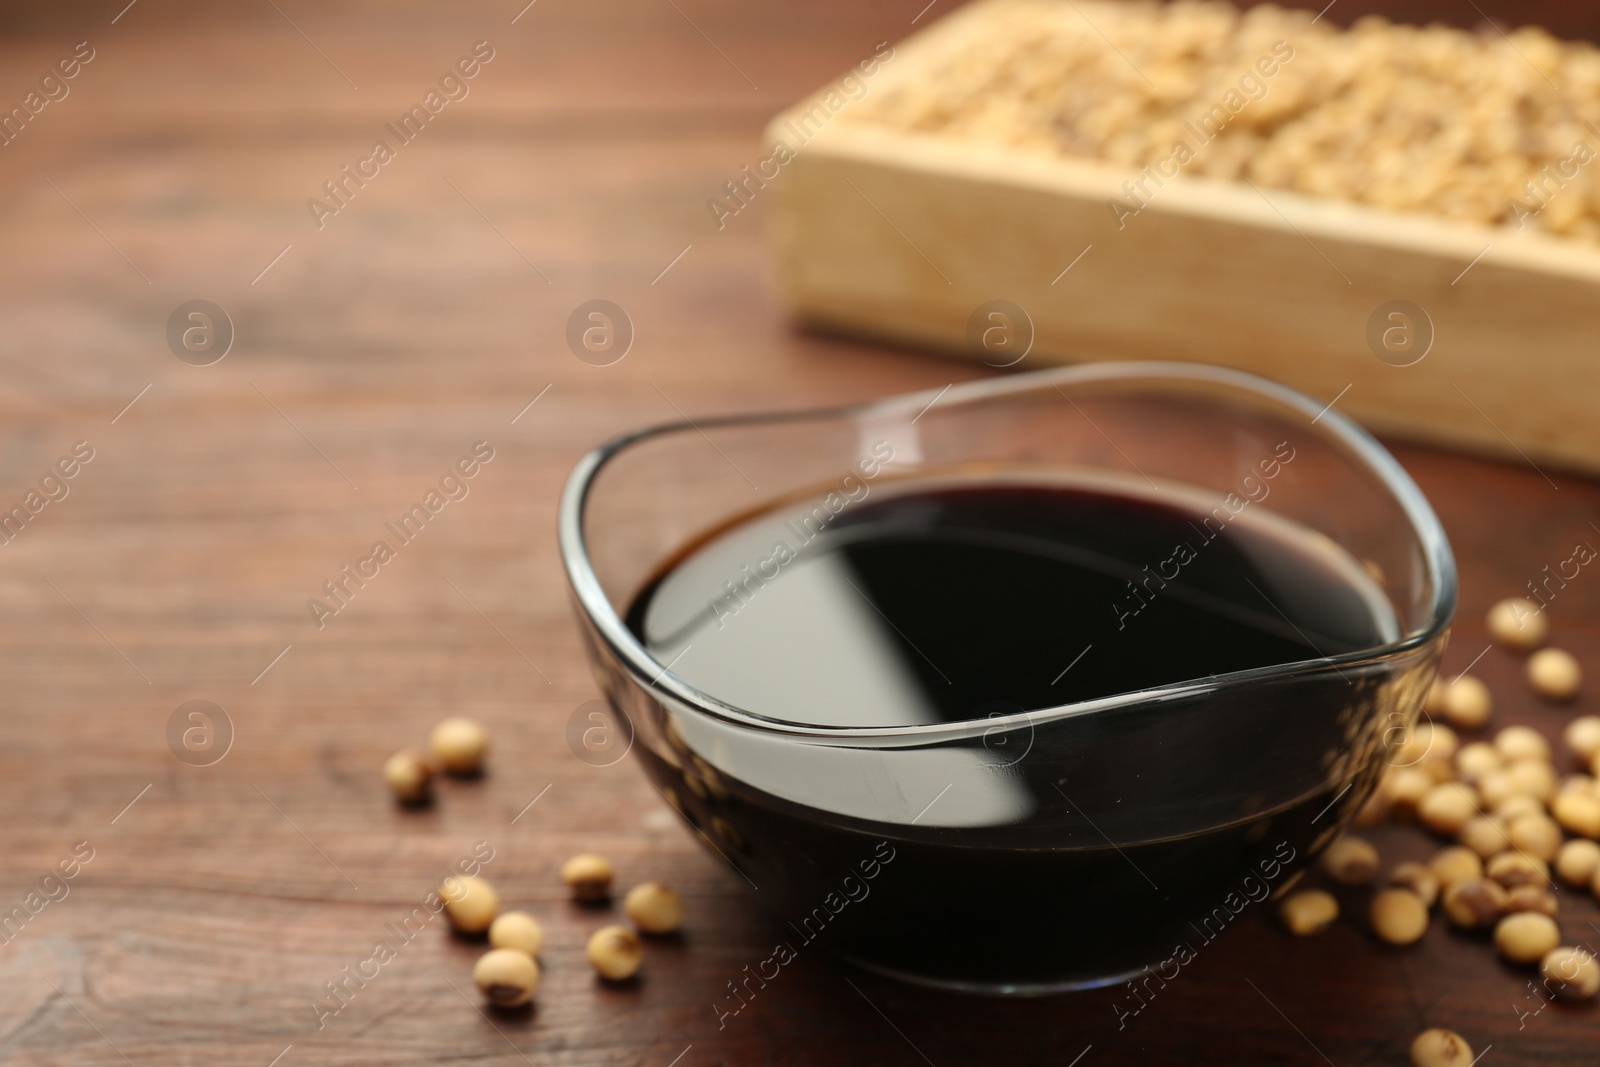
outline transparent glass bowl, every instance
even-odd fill
[[[1293,391],[1243,373],[1191,364],[1095,364],[996,379],[835,410],[705,419],[649,429],[605,444],[580,461],[563,492],[559,543],[599,687],[635,730],[634,752],[664,798],[779,922],[787,952],[825,951],[912,981],[982,992],[1035,993],[1105,984],[1152,968],[1169,976],[1247,909],[1264,907],[1350,822],[1415,719],[1443,648],[1455,600],[1454,561],[1437,519],[1413,482],[1377,441],[1339,414]],[[962,721],[891,727],[822,726],[779,719],[706,693],[652,655],[625,621],[636,597],[708,532],[772,509],[809,509],[863,481],[863,457],[893,453],[870,477],[873,493],[926,483],[1060,480],[1214,502],[1224,515],[1251,508],[1252,521],[1290,524],[1359,564],[1366,590],[1385,616],[1388,639],[1361,651],[1195,679],[1086,701]],[[1266,591],[1278,604],[1307,593],[1289,586]]]

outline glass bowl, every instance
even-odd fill
[[[982,381],[835,410],[709,418],[651,428],[607,443],[581,459],[563,491],[558,534],[582,632],[601,691],[633,728],[633,752],[664,799],[777,921],[781,941],[762,973],[819,950],[910,981],[979,992],[1025,995],[1104,984],[1152,969],[1168,978],[1248,909],[1265,909],[1351,820],[1405,741],[1435,672],[1455,602],[1454,561],[1436,517],[1414,483],[1374,438],[1335,411],[1279,385],[1239,372],[1193,364],[1122,363],[1085,365]],[[1271,531],[1287,531],[1343,567],[1341,587],[1377,619],[1371,646],[1042,707],[975,708],[966,720],[886,725],[858,718],[873,699],[852,689],[842,664],[838,707],[784,711],[793,690],[780,676],[735,696],[700,689],[691,639],[645,641],[628,620],[641,594],[704,546],[753,519],[842,526],[867,513],[857,501],[938,487],[998,485],[1071,487],[1188,501],[1210,516],[1197,531],[1254,560]],[[1134,529],[1095,547],[1146,577],[1122,604],[1061,604],[1125,624],[1169,562]],[[1260,575],[1258,593],[1287,622],[1319,607],[1329,589]],[[710,636],[763,583],[744,570],[711,594],[691,626]]]

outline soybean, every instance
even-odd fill
[[[1557,875],[1563,882],[1576,887],[1586,887],[1590,885],[1600,867],[1600,844],[1590,840],[1576,839],[1565,842],[1558,854],[1554,866]]]
[[[1491,694],[1483,682],[1474,676],[1463,675],[1445,687],[1443,695],[1443,717],[1453,726],[1464,731],[1475,731],[1483,728],[1491,717],[1493,703]]]
[[[1293,892],[1282,900],[1278,908],[1280,920],[1288,931],[1297,936],[1310,936],[1321,932],[1329,927],[1338,917],[1339,907],[1336,899],[1326,891],[1312,889]]]
[[[1428,864],[1431,870],[1437,877],[1442,887],[1447,888],[1453,884],[1481,879],[1484,875],[1484,864],[1482,858],[1469,849],[1461,846],[1453,846],[1441,850],[1432,857]]]
[[[565,862],[561,869],[562,880],[567,885],[575,899],[587,902],[604,900],[609,896],[614,874],[612,866],[608,860],[596,854],[586,853],[574,856]]]
[[[1517,886],[1507,892],[1506,914],[1521,912],[1537,912],[1553,917],[1558,914],[1559,906],[1557,897],[1542,887],[1531,885]]]
[[[587,943],[586,954],[590,963],[601,976],[611,981],[623,981],[636,974],[642,961],[642,945],[638,937],[625,927],[612,925],[596,930]]]
[[[1356,885],[1368,883],[1375,877],[1379,869],[1380,860],[1377,850],[1367,840],[1354,836],[1344,836],[1333,842],[1323,855],[1321,865],[1323,871],[1330,879],[1345,885]]]
[[[1442,909],[1448,920],[1455,926],[1469,929],[1489,925],[1503,916],[1508,904],[1508,892],[1496,882],[1485,880],[1473,880],[1453,884],[1446,887],[1442,899]]]
[[[1512,847],[1523,853],[1547,862],[1556,858],[1563,840],[1560,826],[1546,815],[1523,815],[1509,823],[1506,829],[1506,836]]]
[[[514,911],[501,914],[493,920],[488,931],[488,940],[492,947],[519,950],[530,956],[538,956],[544,942],[544,933],[539,922],[526,912]]]
[[[1559,945],[1559,928],[1550,916],[1534,912],[1520,912],[1505,916],[1497,925],[1493,934],[1496,947],[1507,960],[1518,963],[1535,963]]]
[[[1455,1032],[1443,1029],[1430,1029],[1418,1035],[1411,1044],[1410,1055],[1412,1067],[1470,1067],[1473,1061],[1473,1053],[1465,1039]]]
[[[512,1007],[528,1004],[540,980],[539,966],[530,954],[513,948],[496,948],[479,958],[473,968],[473,979],[479,989],[492,1004],[503,1007]]]
[[[1560,793],[1552,803],[1551,810],[1556,822],[1567,831],[1579,837],[1591,839],[1600,838],[1600,798],[1585,790],[1573,790]]]
[[[1514,796],[1519,795],[1519,791],[1512,782],[1508,770],[1503,767],[1481,775],[1475,783],[1482,805],[1486,808],[1492,810],[1498,809],[1501,805]]]
[[[422,755],[412,750],[404,750],[393,755],[384,763],[383,774],[386,783],[399,800],[408,804],[419,804],[427,800],[432,793],[433,770]]]
[[[1491,858],[1486,865],[1486,872],[1489,878],[1508,889],[1521,885],[1541,885],[1549,882],[1548,867],[1542,860],[1522,852],[1508,851]]]
[[[1472,786],[1452,782],[1435,785],[1424,794],[1417,807],[1418,818],[1427,828],[1441,835],[1453,835],[1459,833],[1472,818],[1479,813],[1478,793]]]
[[[1419,723],[1413,727],[1391,758],[1395,766],[1421,766],[1425,761],[1442,759],[1447,764],[1453,758],[1459,746],[1459,741],[1455,732],[1445,725],[1436,723]]]
[[[1387,879],[1387,885],[1408,889],[1417,894],[1430,908],[1437,902],[1441,886],[1440,879],[1431,868],[1423,864],[1414,862],[1402,862],[1394,867],[1390,872]]]
[[[1389,771],[1383,780],[1381,787],[1395,810],[1402,814],[1414,813],[1426,793],[1437,784],[1428,773],[1415,767],[1403,767]]]
[[[651,934],[662,935],[674,932],[681,925],[684,910],[682,901],[677,893],[656,883],[643,883],[632,888],[625,897],[624,909],[629,918],[641,931]]]
[[[1459,776],[1470,784],[1482,776],[1503,767],[1504,761],[1498,750],[1490,742],[1476,741],[1459,748],[1455,756],[1455,764]]]
[[[1516,725],[1505,728],[1498,732],[1494,740],[1495,747],[1508,762],[1528,758],[1546,760],[1550,758],[1550,747],[1543,735],[1531,727]]]
[[[488,744],[487,733],[479,723],[472,719],[457,717],[441,721],[430,733],[429,746],[445,771],[457,776],[469,776],[480,772]]]
[[[1567,1000],[1589,999],[1600,993],[1600,965],[1591,953],[1582,948],[1563,946],[1551,950],[1541,961],[1541,974],[1545,983],[1557,997]]]
[[[1513,651],[1528,652],[1540,647],[1546,638],[1548,625],[1539,605],[1525,598],[1509,598],[1496,603],[1490,610],[1487,617],[1487,625],[1490,635],[1496,643]]]
[[[1260,4],[1246,15],[1216,4],[1115,4],[1078,0],[1082,18],[1062,19],[1059,3],[1012,3],[966,31],[969,37],[912,84],[878,90],[841,112],[837,122],[860,129],[911,132],[960,146],[991,144],[1041,158],[1086,157],[1132,170],[1169,167],[1186,120],[1214,105],[1209,95],[1273,40],[1293,41],[1293,62],[1261,102],[1244,102],[1212,146],[1192,154],[1185,171],[1217,181],[1247,180],[1257,187],[1466,220],[1478,225],[1527,224],[1584,248],[1594,243],[1600,223],[1586,184],[1529,207],[1530,185],[1576,135],[1573,117],[1593,113],[1597,94],[1591,47],[1528,26],[1503,34],[1472,33],[1442,26],[1397,26],[1374,16],[1343,32],[1301,13]],[[1105,41],[1139,42],[1138,67]]]
[[[1512,792],[1531,795],[1546,803],[1550,802],[1558,792],[1559,783],[1553,767],[1546,759],[1534,757],[1513,761],[1504,772]]]
[[[1391,944],[1402,945],[1414,943],[1425,934],[1428,926],[1428,908],[1421,898],[1408,889],[1392,888],[1380,891],[1373,897],[1369,910],[1369,919],[1373,932],[1381,939]]]
[[[1554,648],[1545,648],[1533,654],[1527,664],[1527,672],[1530,683],[1539,697],[1552,702],[1567,702],[1577,697],[1581,683],[1581,670],[1575,657],[1563,650]]]
[[[1600,716],[1586,715],[1574,719],[1568,725],[1564,734],[1564,738],[1568,746],[1583,762],[1587,763],[1600,753]]]
[[[458,932],[470,934],[481,933],[488,929],[496,916],[499,905],[498,894],[490,883],[480,877],[466,876],[452,876],[445,879],[438,892],[443,901],[443,909],[449,922]]]
[[[1459,836],[1461,843],[1482,857],[1487,859],[1511,847],[1504,826],[1498,817],[1479,816],[1470,820],[1462,829]]]
[[[1544,815],[1546,810],[1544,804],[1537,798],[1528,794],[1511,794],[1494,807],[1494,815],[1505,823],[1526,815]]]
[[[1596,780],[1588,774],[1579,773],[1570,775],[1562,779],[1558,792],[1559,795],[1571,792],[1585,793],[1600,796],[1596,791]]]

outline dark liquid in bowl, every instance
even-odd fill
[[[1377,682],[1348,672],[1176,700],[1166,705],[1033,722],[1018,713],[1375,647],[1393,639],[1394,620],[1379,588],[1355,560],[1327,540],[1270,515],[1263,504],[1212,512],[1186,498],[1047,484],[945,485],[874,492],[827,519],[778,508],[717,531],[683,553],[633,604],[628,623],[662,664],[704,692],[766,718],[835,729],[966,721],[1011,723],[957,746],[901,747],[884,754],[797,741],[744,750],[691,736],[643,757],[674,803],[755,886],[758,898],[789,925],[794,950],[815,944],[895,972],[956,985],[1051,988],[1136,970],[1199,947],[1303,863],[1317,833],[1338,818],[1324,813],[1344,785],[1328,754],[1349,750]]]

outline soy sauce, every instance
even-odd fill
[[[1093,982],[1170,959],[1181,938],[1192,944],[1283,883],[1334,822],[1329,806],[1363,798],[1373,776],[1348,755],[1374,742],[1387,694],[1376,675],[1337,667],[1251,684],[1239,673],[1333,658],[1395,640],[1396,621],[1381,588],[1360,562],[1330,541],[1256,504],[1233,512],[1200,496],[1112,482],[1018,480],[884,485],[833,513],[809,501],[778,506],[709,533],[684,550],[634,600],[627,622],[659,662],[699,690],[754,716],[822,729],[819,739],[750,743],[736,730],[685,723],[640,752],[664,791],[785,924],[795,951],[810,943],[908,977],[971,988],[1046,989]],[[1003,724],[947,745],[895,744],[884,752],[825,732],[963,722]],[[1154,704],[1064,716],[1028,714],[1188,682],[1197,685]]]

